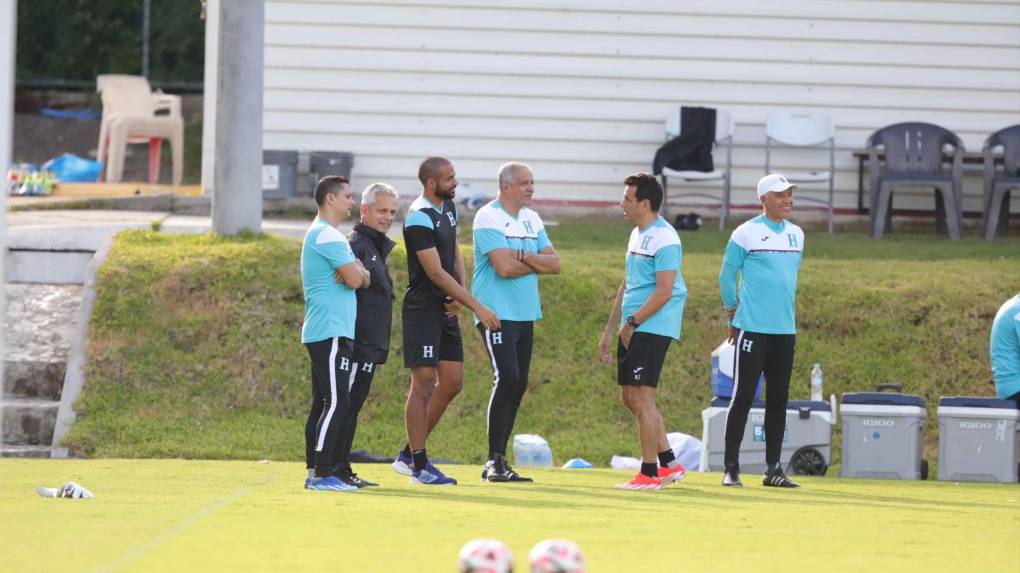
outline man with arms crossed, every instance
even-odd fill
[[[360,209],[360,219],[349,236],[350,244],[354,254],[370,273],[370,286],[357,290],[357,315],[351,372],[347,381],[351,404],[351,411],[341,428],[338,436],[336,474],[341,481],[360,488],[379,485],[359,477],[351,467],[350,456],[360,410],[366,399],[377,368],[386,361],[388,355],[394,292],[392,279],[388,270],[387,257],[395,245],[387,236],[396,214],[398,196],[393,187],[384,183],[373,183],[363,191]]]
[[[652,174],[638,173],[625,178],[625,193],[620,205],[626,218],[636,225],[629,238],[625,277],[618,290],[612,310],[599,343],[599,351],[603,363],[611,363],[610,346],[614,333],[618,333],[617,355],[618,377],[623,403],[637,419],[642,453],[641,471],[628,482],[615,486],[621,489],[656,489],[684,478],[685,470],[676,459],[668,443],[662,417],[656,406],[656,389],[669,345],[680,337],[682,317],[687,290],[680,272],[682,252],[680,239],[674,228],[658,215],[663,197],[662,187]]]
[[[350,405],[347,381],[351,374],[351,363],[357,307],[355,289],[370,286],[370,274],[355,257],[347,240],[336,227],[350,215],[354,202],[348,179],[341,176],[326,176],[317,183],[314,194],[319,214],[309,227],[303,242],[300,264],[305,303],[305,318],[302,330],[302,342],[306,345],[312,364],[312,404],[305,428],[307,477],[305,483],[306,489],[332,491],[357,491],[357,487],[344,483],[335,474],[335,449],[339,430],[349,417]]]
[[[506,449],[522,399],[527,388],[533,341],[534,322],[542,317],[537,274],[559,274],[560,268],[559,257],[549,240],[540,216],[529,208],[534,192],[534,176],[525,163],[511,162],[500,167],[498,174],[500,192],[498,198],[479,209],[473,222],[473,238],[475,265],[472,281],[472,294],[485,306],[494,310],[501,325],[500,330],[491,330],[477,323],[494,373],[493,388],[487,412],[488,432],[488,460],[482,472],[482,478],[491,482],[532,482],[512,469],[506,461]]]
[[[766,400],[764,427],[766,443],[766,469],[763,484],[768,487],[796,488],[801,487],[786,476],[779,462],[785,427],[789,387],[796,343],[795,302],[798,276],[804,245],[804,233],[798,226],[786,220],[793,205],[793,192],[798,188],[779,173],[762,177],[757,186],[757,195],[763,206],[763,213],[734,229],[728,244],[719,277],[724,310],[734,330],[734,389],[726,420],[723,486],[742,486],[739,476],[739,451],[747,418],[760,376],[764,372],[766,383]],[[738,274],[740,278],[738,298],[737,284]]]
[[[418,175],[424,191],[412,204],[404,223],[404,237],[407,253],[409,281],[402,307],[402,323],[405,366],[411,369],[411,384],[404,413],[408,442],[393,463],[394,471],[411,477],[411,483],[433,485],[454,485],[456,480],[446,476],[427,460],[426,440],[450,402],[461,390],[463,383],[463,350],[457,315],[461,303],[471,309],[487,329],[498,330],[500,326],[497,316],[465,290],[465,272],[457,241],[458,214],[453,200],[457,183],[452,162],[442,157],[430,157],[421,163]]]
[[[1020,408],[1020,292],[1001,306],[994,319],[990,337],[990,357],[997,398],[1014,400]]]

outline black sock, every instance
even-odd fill
[[[428,462],[427,454],[426,453],[426,449],[421,449],[423,450],[414,451],[410,454],[413,460],[413,468],[415,472],[425,469]]]
[[[333,465],[317,465],[315,468],[315,477],[318,478],[326,477],[331,475],[333,469]]]
[[[774,474],[779,468],[779,464],[774,462],[769,462],[771,463],[767,463],[766,473],[770,474]]]
[[[406,457],[411,457],[412,453],[409,444],[405,444],[404,448],[403,448],[401,453]]]
[[[668,449],[657,454],[660,467],[669,467],[676,459],[674,454],[671,449]]]
[[[657,478],[657,466],[655,462],[642,462],[641,469],[641,473],[649,477],[653,478]]]

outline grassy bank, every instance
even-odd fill
[[[303,455],[303,425],[309,401],[308,356],[299,342],[303,305],[298,269],[299,243],[266,236],[229,239],[132,231],[123,233],[100,272],[89,350],[87,385],[78,405],[79,419],[67,442],[88,457],[165,457],[299,460]],[[827,393],[872,389],[877,383],[896,382],[929,401],[928,454],[936,451],[935,403],[940,395],[991,395],[987,345],[990,322],[1000,303],[1020,289],[1020,241],[1015,239],[986,243],[971,240],[954,243],[930,235],[898,234],[877,242],[855,233],[827,234],[809,231],[798,296],[798,343],[791,396],[806,399],[811,364],[823,364]],[[629,229],[622,221],[569,222],[548,230],[563,259],[563,275],[541,279],[545,319],[538,324],[530,387],[515,430],[543,434],[550,442],[558,462],[577,455],[603,466],[613,454],[636,454],[635,424],[619,402],[613,368],[597,363],[595,345],[623,270],[623,253]],[[683,274],[689,289],[682,342],[671,348],[660,388],[660,405],[670,430],[701,436],[700,412],[709,401],[709,353],[725,335],[716,279],[728,233],[705,230],[684,235]],[[481,343],[468,315],[462,315],[467,371],[465,390],[449,410],[429,445],[435,455],[477,463],[485,456],[485,410],[492,381]],[[381,368],[363,412],[356,447],[390,455],[405,441],[402,415],[408,375],[401,362],[400,327],[394,333],[390,363]],[[390,258],[398,286],[407,285],[405,253],[399,246]]]

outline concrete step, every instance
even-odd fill
[[[9,398],[33,398],[59,401],[67,366],[66,362],[58,362],[23,360],[17,361],[4,360],[3,365],[4,373],[3,377],[4,389],[3,395]]]
[[[6,273],[6,280],[13,283],[79,284],[83,284],[87,277],[88,266],[95,251],[75,249],[65,250],[31,249],[10,247],[8,251]]]
[[[48,446],[4,445],[0,447],[0,457],[36,458],[50,458],[52,454],[52,448]]]
[[[0,429],[0,444],[7,445],[34,445],[47,446],[51,445],[60,401],[23,398],[13,398],[0,401],[0,406],[3,410],[2,429]]]

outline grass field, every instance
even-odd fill
[[[564,537],[575,540],[586,554],[591,572],[796,570],[801,571],[1016,571],[1020,564],[1020,490],[1017,486],[804,478],[802,491],[766,490],[748,476],[743,490],[722,489],[719,474],[692,473],[686,481],[661,491],[625,492],[611,488],[629,474],[610,470],[533,470],[537,484],[514,486],[480,483],[475,466],[448,466],[449,473],[461,479],[461,485],[445,488],[414,487],[384,465],[358,467],[363,476],[381,481],[381,487],[355,493],[306,492],[302,488],[303,464],[172,460],[110,460],[65,461],[0,459],[0,571],[192,571],[310,571],[453,572],[457,550],[468,539],[485,536],[503,539],[514,554],[518,573],[524,572],[527,552],[541,538]],[[46,499],[35,495],[36,484],[57,485],[71,479],[91,489],[98,496],[91,500]]]

